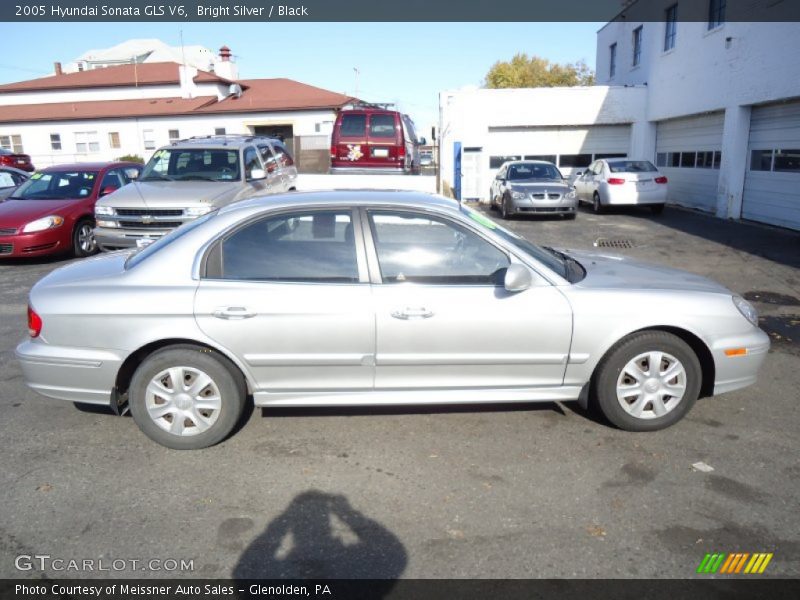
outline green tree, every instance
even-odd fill
[[[564,64],[553,63],[546,59],[536,56],[529,57],[526,53],[518,53],[509,61],[499,61],[494,64],[486,75],[484,87],[491,88],[515,88],[589,86],[594,84],[595,80],[594,73],[583,60]]]

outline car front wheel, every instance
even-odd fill
[[[501,201],[501,207],[500,205],[501,214],[502,219],[511,219],[512,214],[509,208],[509,198],[506,196],[504,196]]]
[[[77,223],[73,231],[72,242],[72,252],[75,257],[80,258],[89,256],[97,251],[97,246],[95,240],[93,229],[93,223],[88,220],[83,220]]]
[[[638,432],[660,430],[673,424],[685,416],[699,396],[702,379],[702,371],[698,358],[689,345],[675,335],[661,331],[645,331],[630,335],[616,344],[601,361],[595,374],[594,387],[596,401],[604,416],[612,423],[621,429]]]
[[[243,413],[246,391],[243,378],[227,360],[206,348],[189,346],[174,346],[158,351],[147,358],[137,369],[132,379],[129,390],[130,409],[135,422],[148,437],[160,444],[173,449],[198,449],[211,446],[221,441],[231,433]]]

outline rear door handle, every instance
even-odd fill
[[[255,314],[257,313],[249,311],[246,307],[235,306],[233,307],[221,307],[214,310],[212,314],[217,318],[229,320],[235,320],[251,318],[257,315]]]
[[[430,318],[435,314],[431,311],[423,307],[418,307],[414,308],[410,307],[405,308],[392,311],[391,316],[395,318],[403,320],[420,319]]]

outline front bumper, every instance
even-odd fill
[[[54,346],[28,339],[16,347],[16,356],[20,363],[26,385],[40,394],[55,399],[101,405],[110,405],[117,374],[124,359],[116,350],[92,349]]]
[[[511,198],[509,209],[514,214],[574,214],[577,212],[578,204],[577,198],[567,198],[563,197],[555,200],[537,199],[528,196],[524,198]]]
[[[171,231],[171,229],[148,229],[144,230],[113,228],[103,228],[97,227],[94,231],[96,243],[103,251],[110,251],[137,247],[137,240],[156,240]]]
[[[757,379],[757,373],[764,361],[770,347],[770,340],[766,333],[759,328],[753,327],[751,332],[745,335],[738,335],[734,337],[715,340],[711,349],[715,365],[715,376],[714,391],[715,395],[743,388],[755,383]],[[746,355],[727,356],[724,350],[732,348],[746,348]]]
[[[33,257],[53,254],[68,250],[71,243],[70,237],[71,233],[65,224],[60,227],[37,232],[0,236],[0,259],[7,258]]]

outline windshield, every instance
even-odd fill
[[[195,180],[218,181],[231,181],[240,179],[239,151],[234,149],[192,149],[163,149],[156,151],[144,168],[139,181],[160,181],[167,180],[174,181]]]
[[[653,172],[657,171],[656,167],[648,161],[615,161],[608,163],[610,171],[613,173],[626,173],[649,172]]]
[[[178,227],[149,245],[135,251],[126,259],[125,266],[126,269],[131,269],[146,259],[174,242],[197,227],[215,216],[218,212],[214,211]]]
[[[508,169],[508,180],[544,179],[551,180],[562,179],[562,175],[556,166],[548,164],[526,163],[511,164]]]
[[[57,172],[36,172],[14,192],[13,197],[17,199],[32,200],[77,199],[86,198],[91,194],[97,179],[98,171],[61,171]]]
[[[585,275],[585,271],[577,261],[565,254],[548,247],[544,247],[533,244],[515,233],[502,227],[481,213],[461,204],[461,212],[467,216],[474,222],[491,231],[524,253],[530,256],[563,278],[573,283],[581,280]]]

